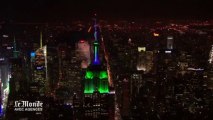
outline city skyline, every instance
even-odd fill
[[[137,0],[131,1],[119,0],[115,1],[111,0],[84,0],[76,1],[46,0],[29,0],[15,1],[9,0],[0,2],[0,116],[0,120],[117,120],[212,120],[213,116],[213,21],[210,0]]]

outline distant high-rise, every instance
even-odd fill
[[[131,110],[130,105],[130,98],[131,100],[130,92],[131,94],[130,87],[130,83],[131,85],[130,80],[129,78],[124,78],[122,82],[122,91],[121,100],[122,98],[121,105],[122,105],[121,114],[124,118],[129,116],[130,114],[130,108]]]
[[[59,64],[59,80],[57,84],[56,97],[56,98],[61,99],[67,100],[72,98],[70,97],[74,95],[75,93],[77,97],[79,97],[81,93],[81,72],[80,74],[81,68],[80,64],[81,65],[80,61],[76,55],[79,55],[79,52],[77,52],[68,45],[66,44],[61,44],[58,46]],[[55,64],[54,62],[53,64]]]
[[[8,60],[5,58],[1,58],[0,63],[0,84],[1,82],[0,91],[0,111],[3,112],[5,110],[7,102],[7,100],[9,92],[9,73],[10,73]],[[1,112],[0,115],[1,117]]]
[[[4,112],[8,101],[9,94],[12,92],[16,91],[21,91],[21,85],[23,89],[22,90],[24,89],[23,85],[24,84],[20,85],[23,80],[23,74],[21,74],[23,70],[22,71],[21,63],[22,65],[21,60],[19,57],[19,51],[17,51],[17,46],[15,38],[13,39],[10,38],[9,35],[3,35],[2,46],[1,44],[0,51],[1,49],[0,58],[0,81],[1,85],[0,89],[1,93],[1,109],[4,109]],[[14,84],[13,88],[11,88],[11,83]],[[12,94],[13,98],[15,97],[14,94]]]
[[[173,44],[174,40],[173,36],[168,36],[167,39],[167,49],[171,49],[170,50],[174,49],[174,45]]]
[[[33,82],[37,83],[38,85],[38,92],[41,94],[39,95],[43,95],[47,92],[46,90],[48,86],[47,85],[48,80],[47,75],[47,63],[46,58],[47,60],[46,55],[46,46],[41,48],[40,47],[37,51],[36,49],[35,56],[34,71],[34,77]]]
[[[213,60],[213,44],[210,52],[209,55],[209,63],[212,64]]]
[[[209,89],[213,90],[213,63],[212,65],[213,59],[213,44],[209,55],[209,66],[208,75],[208,79],[207,84]]]
[[[35,52],[35,59],[33,67],[33,78],[32,83],[37,85],[35,86],[35,91],[39,92],[40,95],[43,96],[48,92],[49,88],[48,74],[47,69],[47,46],[45,46],[41,47],[42,45],[42,33],[40,36],[40,49],[39,47]]]
[[[11,71],[11,75],[9,79],[9,82],[7,88],[9,93],[8,98],[4,94],[4,99],[8,101],[7,104],[6,114],[6,118],[9,119],[13,117],[11,116],[15,114],[14,109],[14,101],[16,100],[23,99],[24,93],[27,89],[25,85],[26,81],[23,71],[23,67],[22,60],[21,58],[12,58],[10,59]]]
[[[143,71],[146,73],[150,71],[151,69],[152,71],[154,57],[154,53],[151,51],[143,51],[139,52],[137,67],[137,70],[140,71],[142,70]]]
[[[14,36],[13,49],[13,56],[14,58],[18,58],[19,54],[19,51],[17,51],[17,46],[15,36]]]

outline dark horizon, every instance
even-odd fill
[[[94,12],[97,12],[100,18],[113,19],[126,19],[157,18],[162,18],[187,19],[185,18],[192,19],[212,19],[213,17],[211,1],[209,0],[186,0],[188,1],[180,0],[145,0],[125,1],[117,0],[116,2],[111,0],[94,0],[74,1],[76,2],[71,1],[49,0],[29,0],[15,1],[9,0],[11,1],[1,1],[0,9],[1,17],[3,18],[15,20],[20,21],[64,21],[72,19],[86,19],[91,17]]]

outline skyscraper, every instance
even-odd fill
[[[97,22],[95,18],[94,20],[94,36],[95,40],[93,42],[93,59],[91,63],[86,70],[85,74],[84,83],[83,81],[84,87],[83,91],[84,93],[84,106],[85,114],[84,114],[86,118],[101,118],[108,117],[108,111],[107,104],[106,104],[109,98],[108,95],[109,91],[108,74],[106,66],[104,66],[101,62],[99,54],[100,50],[100,34],[99,27],[96,22]]]
[[[49,86],[47,67],[47,46],[42,46],[42,34],[40,34],[40,48],[38,48],[35,52],[35,60],[33,64],[33,77],[32,84],[35,84],[35,91],[39,93],[41,95],[39,96],[44,96],[48,91],[49,90]]]
[[[46,46],[41,48],[40,48],[36,50],[34,69],[34,79],[33,81],[37,83],[38,83],[38,91],[42,97],[47,91],[48,86],[47,83],[48,83],[47,79],[48,81],[47,76],[47,68],[46,53]]]
[[[167,49],[173,50],[172,49],[174,48],[173,43],[174,41],[173,36],[168,36],[167,39]]]
[[[99,55],[100,41],[99,33],[100,33],[97,23],[96,19],[94,19],[95,24],[94,25],[94,37],[95,39],[93,43],[93,59],[90,65],[86,71],[85,77],[84,92],[85,94],[90,93],[98,92],[103,93],[107,93],[109,92],[108,79],[108,74],[106,69],[107,69],[106,67],[102,65],[100,59]]]
[[[208,69],[209,67],[208,72],[208,80],[207,84],[209,89],[213,90],[213,63],[212,65],[213,57],[213,44],[209,55],[209,65]]]

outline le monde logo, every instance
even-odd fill
[[[41,101],[30,102],[28,101],[15,101],[14,106],[14,111],[42,111],[43,109],[43,102]]]

